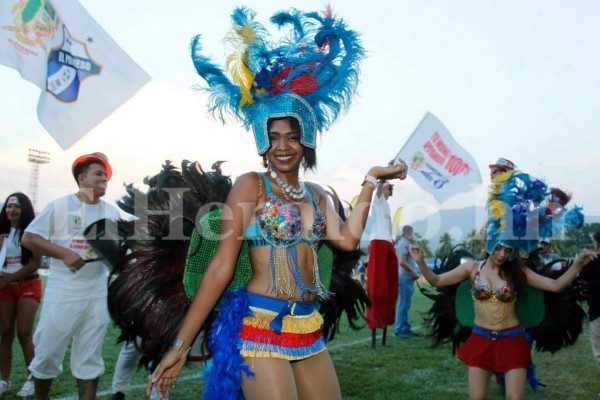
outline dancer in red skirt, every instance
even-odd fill
[[[484,399],[488,397],[488,387],[491,375],[495,371],[505,372],[506,390],[506,397],[512,399],[524,399],[527,369],[531,356],[530,349],[517,316],[515,306],[518,296],[526,291],[526,285],[550,292],[560,292],[570,284],[589,261],[597,257],[593,251],[583,250],[570,268],[556,280],[545,277],[524,266],[520,257],[515,256],[515,248],[508,246],[500,241],[494,239],[495,245],[487,258],[482,261],[468,261],[448,272],[437,275],[426,266],[421,248],[415,245],[410,248],[410,254],[416,261],[424,277],[433,286],[438,287],[454,285],[469,277],[471,284],[471,293],[474,301],[475,323],[470,337],[457,353],[459,359],[469,366],[469,391],[471,399]]]

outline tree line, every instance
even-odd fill
[[[566,229],[563,235],[551,238],[552,251],[563,258],[574,258],[582,248],[586,248],[593,249],[593,241],[592,237],[593,233],[600,230],[600,223],[585,223],[582,228],[577,228],[571,227]],[[452,248],[459,243],[447,232],[440,236],[439,241],[439,245],[435,251],[433,251],[429,240],[415,233],[415,241],[423,250],[426,258],[436,257],[440,259],[449,254]],[[485,256],[485,244],[483,235],[474,228],[468,235],[463,244],[476,258],[481,259]]]

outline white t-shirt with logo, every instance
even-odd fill
[[[48,204],[40,214],[27,227],[26,232],[36,234],[48,240],[52,243],[69,249],[75,252],[84,260],[90,260],[98,257],[84,237],[83,233],[86,227],[103,218],[114,219],[119,219],[119,212],[116,207],[101,200],[96,204],[87,204],[81,201],[74,193],[55,200]],[[107,296],[107,281],[108,265],[103,261],[88,262],[76,272],[72,272],[61,259],[51,258],[50,269],[43,300],[49,302],[62,302],[102,298]]]
[[[3,242],[3,247],[0,251],[0,258],[2,266],[0,271],[2,272],[11,274],[16,272],[22,268],[21,259],[21,246],[18,237],[20,232],[16,229],[11,227],[10,232]]]

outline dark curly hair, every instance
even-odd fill
[[[29,198],[24,194],[20,192],[16,192],[9,195],[6,199],[0,213],[0,234],[10,234],[11,225],[6,212],[8,200],[11,197],[16,197],[19,202],[21,210],[21,215],[17,224],[18,242],[20,244],[24,232],[27,227],[35,217],[33,206]],[[25,266],[33,255],[31,251],[21,246],[21,264]]]

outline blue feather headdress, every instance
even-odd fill
[[[522,250],[529,253],[537,247],[540,239],[548,238],[559,235],[568,227],[573,226],[578,228],[583,225],[584,217],[580,207],[567,208],[566,205],[569,201],[571,196],[560,189],[548,187],[544,181],[518,170],[512,170],[493,177],[488,204],[488,219],[486,243],[486,250],[490,255],[498,244],[512,247],[515,251]]]
[[[266,29],[259,23],[254,21],[255,13],[248,8],[240,7],[232,12],[233,29],[226,39],[234,48],[234,52],[227,58],[226,65],[228,74],[203,54],[199,35],[193,39],[191,45],[191,55],[198,74],[207,81],[208,87],[202,88],[209,93],[209,110],[224,123],[226,113],[240,121],[246,129],[253,128],[258,151],[262,156],[270,146],[267,131],[267,122],[269,118],[292,116],[299,120],[301,128],[301,142],[305,147],[316,148],[317,133],[327,130],[334,122],[342,110],[347,110],[355,93],[359,75],[359,64],[364,55],[364,51],[355,32],[347,29],[343,21],[335,18],[329,8],[323,13],[304,13],[294,9],[276,14],[270,19],[278,28],[291,27],[289,34],[273,44]]]

